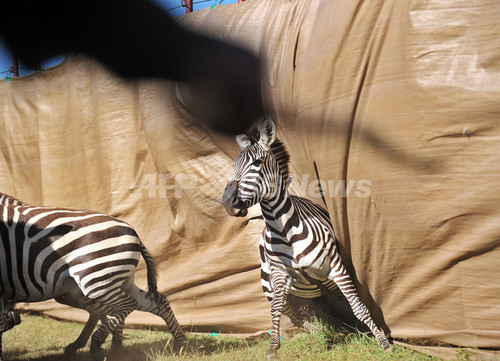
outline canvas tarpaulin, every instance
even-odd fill
[[[500,187],[499,117],[500,113],[500,6],[494,1],[466,3],[459,1],[320,1],[250,0],[243,3],[199,11],[180,19],[186,26],[240,44],[259,55],[264,62],[263,85],[268,112],[278,123],[279,136],[291,154],[292,190],[297,194],[322,202],[317,180],[319,176],[343,257],[362,297],[379,325],[395,339],[430,348],[425,350],[451,356],[452,346],[472,347],[478,357],[497,358],[500,347],[500,250]],[[32,203],[99,210],[121,218],[132,224],[156,257],[160,270],[160,291],[166,293],[181,324],[191,329],[230,332],[254,332],[270,328],[269,306],[260,288],[258,238],[263,226],[257,207],[244,219],[229,218],[219,200],[232,172],[232,161],[239,151],[234,139],[194,125],[189,114],[189,90],[175,83],[149,81],[125,83],[90,59],[75,57],[44,73],[0,83],[0,190]],[[61,317],[82,317],[51,301],[32,306]],[[128,322],[161,325],[161,320],[143,313],[130,315]],[[144,286],[144,270],[140,267],[137,283]]]

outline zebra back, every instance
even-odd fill
[[[0,297],[17,301],[35,301],[53,298],[64,288],[64,280],[70,275],[80,287],[84,295],[95,298],[109,291],[105,288],[117,289],[136,268],[142,253],[148,269],[148,286],[155,291],[157,273],[151,256],[139,239],[134,229],[125,222],[105,214],[88,210],[76,210],[52,207],[34,207],[2,193],[0,197]]]

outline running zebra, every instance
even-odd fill
[[[280,317],[283,312],[293,319],[297,317],[287,301],[289,294],[306,298],[314,298],[323,294],[327,295],[338,286],[348,301],[356,317],[367,325],[381,346],[388,351],[391,347],[387,339],[374,323],[367,308],[360,300],[354,285],[342,262],[336,246],[336,240],[328,212],[310,200],[288,194],[288,187],[291,182],[288,172],[289,155],[282,142],[276,139],[276,125],[272,119],[266,118],[262,123],[260,130],[260,140],[246,135],[238,135],[236,139],[242,150],[234,162],[234,173],[224,192],[223,203],[230,216],[246,216],[248,208],[259,202],[266,225],[260,240],[261,266],[261,280],[264,293],[271,303],[272,329],[271,343],[266,355],[268,359],[276,357],[280,344]]]
[[[90,350],[93,360],[104,360],[105,356],[101,346],[111,331],[115,339],[113,345],[121,343],[124,320],[133,310],[151,312],[164,320],[174,337],[174,351],[179,352],[186,344],[186,339],[165,297],[157,292],[157,271],[152,257],[131,226],[120,220],[104,214],[87,210],[75,210],[51,207],[34,207],[0,192],[0,298],[4,303],[27,302],[36,302],[54,298],[61,303],[87,310],[90,314],[89,320],[78,340],[86,342],[99,318],[103,324],[92,334]],[[145,259],[147,270],[148,292],[139,289],[134,282],[135,270],[141,255]]]
[[[89,318],[81,333],[77,339],[65,348],[65,354],[69,356],[75,353],[79,349],[85,347],[99,319],[103,324],[106,320],[106,315],[99,313],[91,303],[83,297],[79,297],[74,300],[68,300],[63,296],[55,298],[55,300],[62,304],[66,304],[73,307],[83,309],[89,312]],[[2,319],[0,319],[0,361],[1,361],[1,349],[2,333],[10,329],[21,322],[20,316],[18,311],[10,312],[14,305],[11,301],[6,304],[2,305],[4,310],[10,311],[1,314]],[[118,348],[122,347],[123,338],[123,323],[112,331],[113,336],[112,345],[113,348]],[[0,204],[5,205],[19,205],[28,206],[30,205],[10,196],[0,193]],[[70,301],[75,301],[75,303],[71,303]]]

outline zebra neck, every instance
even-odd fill
[[[299,218],[291,197],[286,186],[278,191],[275,197],[269,200],[263,201],[261,203],[261,210],[267,226],[270,228],[273,233],[279,234],[284,238],[288,238],[287,235],[291,227],[296,226]]]

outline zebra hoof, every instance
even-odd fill
[[[0,334],[11,329],[15,326],[21,323],[21,320],[19,311],[11,311],[9,312],[1,313],[0,316]]]
[[[393,346],[390,344],[388,343],[382,346],[385,352],[392,352],[393,350]]]
[[[306,330],[311,334],[316,334],[318,331],[317,327],[311,323],[309,322],[304,322],[303,327]]]
[[[122,346],[124,345],[119,344],[121,345],[111,345],[111,346],[110,350],[114,353],[117,353],[122,352],[126,349]]]
[[[100,350],[96,352],[92,352],[91,355],[91,360],[94,361],[105,361],[106,359],[105,353],[103,349]]]
[[[181,353],[186,349],[187,345],[187,339],[185,339],[181,341],[174,341],[173,349],[172,350],[173,354],[179,354]]]
[[[64,353],[66,356],[70,356],[76,354],[77,350],[80,348],[82,348],[78,346],[73,343],[65,347],[64,352]]]
[[[11,318],[12,318],[14,325],[15,326],[20,324],[21,323],[21,319],[20,312],[18,311],[11,311],[13,312],[9,312]]]
[[[276,359],[277,357],[277,350],[275,349],[270,348],[266,353],[266,358],[267,360]]]

